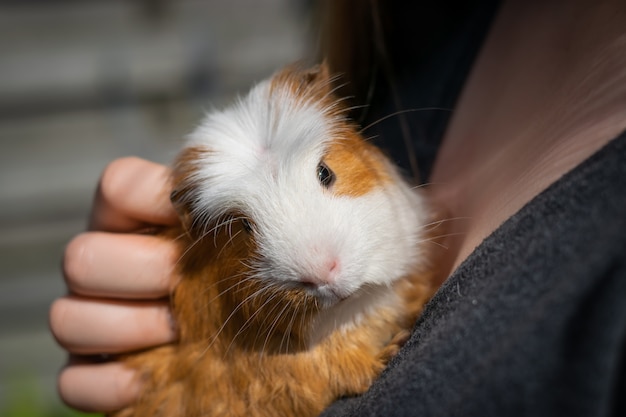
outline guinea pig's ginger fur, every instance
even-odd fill
[[[302,289],[270,286],[249,277],[249,260],[258,247],[248,225],[235,215],[198,228],[197,215],[186,200],[177,205],[183,225],[162,235],[162,239],[170,239],[177,243],[181,255],[177,265],[181,278],[171,298],[171,305],[179,336],[177,343],[127,355],[121,359],[129,367],[137,370],[143,387],[140,398],[131,406],[112,414],[116,417],[167,417],[238,416],[242,417],[317,416],[336,399],[363,394],[407,339],[416,318],[433,291],[427,266],[389,284],[384,293],[371,307],[360,307],[353,319],[336,326],[321,326],[320,321],[334,323],[333,311]],[[190,147],[180,155],[174,171],[175,194],[185,195],[193,185],[193,161],[198,160],[206,150]],[[349,146],[359,147],[357,161],[380,161],[379,151],[366,142],[346,141]],[[364,178],[367,173],[358,173],[364,192],[372,187]],[[327,164],[346,167],[345,163],[329,159]],[[338,179],[338,190],[343,184]]]

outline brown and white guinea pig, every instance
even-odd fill
[[[399,348],[433,289],[430,256],[425,243],[432,216],[422,196],[404,180],[377,147],[365,141],[356,125],[348,120],[344,102],[333,95],[332,80],[324,64],[308,70],[292,65],[252,88],[249,94],[227,109],[211,113],[194,132],[175,163],[173,202],[180,214],[183,228],[166,233],[164,238],[177,239],[182,254],[178,266],[182,278],[172,297],[172,309],[180,333],[179,343],[127,356],[124,362],[140,371],[145,389],[138,403],[115,414],[119,416],[314,416],[339,397],[363,393]]]

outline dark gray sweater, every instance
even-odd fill
[[[533,200],[485,240],[444,284],[429,304],[415,328],[411,339],[367,393],[360,397],[341,400],[329,408],[322,416],[433,416],[528,417],[626,416],[626,134],[623,134]],[[461,22],[455,21],[433,42],[438,46],[416,60],[416,42],[405,42],[412,47],[410,53],[394,57],[401,104],[406,109],[425,107],[453,108],[464,81],[498,6],[498,1],[475,0]],[[422,178],[426,178],[449,117],[448,111],[407,112],[406,117],[421,169]],[[400,165],[407,167],[405,146],[397,120],[390,118],[376,125],[373,133]],[[381,80],[368,114],[373,120],[395,112],[397,102]],[[399,26],[404,19],[406,6],[398,8],[394,21]],[[405,25],[403,37],[411,39],[411,25]]]
[[[323,416],[569,416],[626,416],[626,134],[623,134],[533,200],[485,240],[445,283],[426,308],[409,341],[377,382],[361,397],[342,400],[325,412]]]

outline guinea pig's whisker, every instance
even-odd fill
[[[449,249],[448,247],[439,242],[436,242],[437,239],[439,239],[447,237],[464,235],[466,233],[460,232],[456,233],[451,233],[435,236],[430,237],[426,239],[424,239],[418,242],[419,244],[424,243],[431,243],[441,247],[445,249]]]
[[[295,320],[298,315],[300,319],[299,327],[297,329],[299,334],[303,334],[301,332],[307,328],[302,321],[302,317],[306,315],[307,309],[307,298],[299,298],[295,309],[294,310],[294,317],[293,324],[296,325]],[[304,340],[300,340],[301,345],[297,348],[303,348],[304,346],[303,344]],[[289,330],[290,334],[291,333],[293,326]]]
[[[253,319],[262,311],[262,307],[268,302],[266,302],[250,316],[246,322],[242,325],[238,331],[233,337],[226,350],[225,351],[224,355],[226,355],[230,350],[235,343],[236,339],[246,330],[247,330],[254,321]]]
[[[266,310],[265,313],[266,318],[261,325],[260,323],[256,334],[254,338],[254,343],[253,343],[255,347],[261,346],[261,347],[257,349],[259,361],[267,354],[265,342],[269,339],[270,332],[265,330],[268,326],[267,321],[268,318],[273,315],[273,312],[278,308],[276,303],[268,303],[263,306],[270,306],[269,310]],[[275,300],[276,296],[272,296],[272,300]],[[262,346],[261,345],[261,340],[265,341]],[[265,340],[261,338],[265,336]]]
[[[224,225],[228,224],[229,220],[227,216],[222,215],[214,219],[206,215],[206,220],[202,222],[204,224],[200,239],[204,239],[206,237],[210,234],[213,234],[213,242],[216,248],[218,244],[217,240],[218,232]],[[209,228],[210,224],[212,226]]]
[[[372,142],[379,138],[381,136],[379,135],[372,135],[363,138],[364,142]]]
[[[247,277],[243,279],[238,281],[233,284],[220,292],[215,296],[205,303],[205,308],[219,298],[230,292],[235,288],[245,282],[250,281],[253,277]],[[221,280],[209,286],[204,289],[204,294],[212,288],[220,284],[233,278],[234,277],[229,277]],[[239,275],[245,275],[243,273]],[[242,290],[237,290],[240,291]]]
[[[180,240],[186,236],[187,236],[187,233],[183,232],[184,233],[181,233],[172,239],[173,242],[176,242]]]
[[[241,271],[240,273],[222,278],[205,287],[200,293],[202,296],[215,287],[229,280],[236,279],[241,277],[245,277],[243,279],[236,282],[231,286],[219,293],[205,304],[205,307],[224,294],[241,283],[251,279],[253,277],[246,277],[248,271]]]
[[[266,300],[246,321],[240,328],[238,332],[235,334],[225,352],[225,355],[229,351],[235,342],[236,338],[240,336],[254,321],[253,319],[263,311],[264,307],[270,303],[274,299],[275,295],[274,294]],[[265,288],[261,288],[252,296],[257,296],[261,293],[268,290]]]
[[[217,255],[218,260],[222,255],[223,251],[225,250],[227,245],[231,244],[233,241],[242,231],[240,231],[242,230],[238,231],[233,235],[231,234],[227,242],[224,243],[224,244]]]
[[[278,314],[275,317],[272,324],[268,330],[266,336],[263,346],[261,350],[264,352],[266,351],[269,341],[273,335],[277,328],[278,324],[282,318],[282,317],[285,312],[285,311],[289,306],[289,304],[285,304]]]
[[[421,108],[415,108],[399,110],[395,112],[391,113],[376,120],[366,126],[359,131],[360,134],[364,134],[365,131],[378,124],[390,118],[400,115],[413,112],[432,111],[439,111],[452,112],[452,109],[437,107],[425,107]]]
[[[211,291],[211,290],[220,285],[228,280],[228,278],[222,278],[203,287],[201,291],[199,293],[200,296],[204,296]],[[206,308],[206,306],[211,304],[214,300],[220,297],[225,291],[222,291],[215,296],[203,305],[203,308]]]
[[[265,316],[263,321],[257,330],[256,339],[262,334],[264,330],[267,326],[267,320],[271,317],[273,317],[272,313],[278,308],[279,303],[273,303],[270,310],[265,312]],[[278,298],[279,296],[275,288],[275,286],[270,284],[263,288],[269,293],[269,295],[265,302],[260,306],[259,310],[271,304],[274,300]]]
[[[216,238],[219,230],[227,225],[232,224],[232,216],[222,215],[214,222],[214,226],[210,229],[214,234]]]
[[[325,87],[334,84],[335,84],[335,85],[332,89],[323,96],[323,100],[321,101],[326,101],[328,98],[333,96],[335,92],[349,84],[347,82],[336,84],[335,83],[342,77],[338,76],[335,76],[330,78],[326,81],[326,82],[321,85]],[[338,97],[334,100],[337,101],[344,100],[350,98],[346,96],[341,96],[343,97]]]
[[[240,264],[241,265],[242,265],[244,270],[248,271],[250,273],[255,274],[255,273],[258,269],[255,264],[255,259],[247,259],[243,258],[238,260]]]
[[[176,267],[192,249],[206,238],[209,234],[213,232],[217,228],[211,228],[213,229],[203,231],[198,238],[195,239],[185,250],[179,257],[175,264]],[[213,243],[217,244],[217,241]]]
[[[441,243],[430,240],[425,240],[421,242],[424,243],[430,243],[436,245],[445,250],[448,250],[449,248],[450,247]]]
[[[309,312],[305,307],[304,314],[300,314],[300,327],[301,329],[305,329],[307,323],[311,323],[313,320],[313,316],[315,313],[313,309],[309,309]]]
[[[209,235],[213,230],[210,226],[215,224],[211,216],[206,213],[201,213],[194,218],[192,223],[190,227],[193,230],[201,230],[200,236],[205,237]]]
[[[263,289],[259,289],[258,291],[249,295],[245,298],[238,304],[224,321],[216,333],[211,339],[207,346],[201,353],[199,357],[201,357],[208,352],[213,345],[217,340],[235,314],[251,299],[257,296],[259,292],[263,292]]]
[[[347,112],[349,112],[353,110],[356,110],[369,107],[369,105],[365,104],[363,105],[356,105],[348,107],[344,109]]]
[[[235,221],[240,219],[242,217],[234,217],[228,216],[226,217],[220,217],[217,221],[214,226],[207,230],[204,230],[201,235],[192,242],[179,257],[175,264],[176,267],[191,250],[201,242],[208,236],[213,233],[214,235],[214,245],[218,246],[217,237],[217,231],[223,227],[228,227],[229,240],[225,243],[217,256],[219,257],[222,253],[227,244],[232,243],[233,239],[241,232],[239,231],[233,235],[232,230],[232,225]],[[185,236],[185,233],[176,238],[179,239]]]
[[[327,113],[332,114],[334,110],[341,106],[343,102],[349,99],[349,97],[345,97],[345,98],[338,99],[333,102],[325,107],[323,111]]]
[[[417,190],[426,187],[426,186],[430,186],[434,184],[429,182],[430,183],[423,183],[416,185],[410,188],[413,190]]]
[[[187,247],[179,257],[175,263],[174,266],[178,266],[184,259],[189,252],[199,243],[203,240],[204,236],[204,235],[198,238]]]
[[[289,353],[289,337],[293,328],[296,316],[298,314],[301,303],[299,299],[297,304],[292,307],[294,307],[292,311],[291,318],[282,336],[279,348],[279,354],[282,350],[283,344],[285,344],[285,354]]]
[[[266,302],[262,305],[260,309],[270,305],[271,308],[265,312],[265,317],[262,323],[260,323],[255,336],[255,346],[260,337],[266,335],[265,343],[260,351],[261,356],[265,351],[265,346],[267,342],[267,338],[271,334],[272,328],[268,323],[268,319],[276,316],[274,312],[280,307],[280,303],[274,303],[275,300],[279,298],[279,294],[276,290],[276,286],[268,286],[266,289],[271,292],[271,293]]]
[[[334,87],[322,97],[322,102],[327,101],[326,99],[331,96],[339,89],[344,87],[348,84],[346,83],[340,83],[342,84],[338,84]],[[342,96],[344,97],[338,97],[333,100],[330,105],[331,106],[336,106],[341,103],[352,98],[353,97],[346,96]]]
[[[442,225],[447,222],[455,221],[460,220],[468,220],[472,218],[468,217],[455,217],[453,218],[448,218],[435,221],[422,225],[421,228],[425,231],[430,231],[434,230]]]

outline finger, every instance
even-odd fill
[[[106,167],[101,177],[95,197],[94,207],[90,220],[90,229],[120,232],[136,230],[148,224],[153,225],[172,225],[178,222],[176,214],[169,198],[172,188],[169,168],[162,165],[134,157],[128,157],[115,160]]]
[[[172,241],[156,236],[127,234],[123,235],[101,232],[87,232],[77,236],[67,246],[63,261],[63,272],[68,286],[72,292],[86,296],[134,299],[151,299],[163,297],[169,294],[177,281],[175,267],[179,254],[176,244]]]
[[[85,412],[109,412],[121,409],[134,403],[140,394],[141,385],[134,371],[124,367],[121,363],[111,362],[112,363],[92,364],[86,363],[69,365],[61,371],[58,380],[58,388],[60,396],[67,405]]]
[[[156,346],[174,341],[176,337],[176,333],[167,303],[163,302],[125,303],[106,300],[89,299],[71,296],[67,296],[56,300],[52,305],[50,311],[50,327],[58,343],[70,352],[78,354],[121,353]]]

